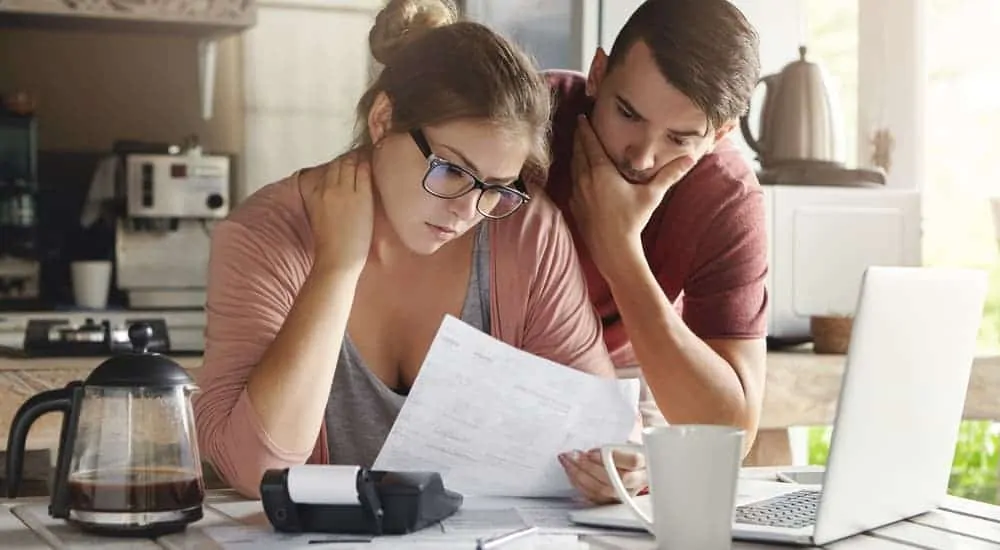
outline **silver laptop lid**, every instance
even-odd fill
[[[945,496],[986,297],[987,279],[983,271],[945,268],[891,267],[870,267],[864,275],[853,329],[814,536],[818,545],[936,508]]]

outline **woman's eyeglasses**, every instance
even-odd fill
[[[485,217],[493,219],[500,219],[511,215],[526,202],[530,200],[530,196],[525,192],[520,178],[507,185],[485,183],[465,168],[445,160],[433,154],[426,138],[421,130],[415,129],[409,133],[428,162],[428,168],[423,178],[422,186],[430,194],[443,199],[453,199],[461,197],[474,190],[479,190],[479,195],[476,202],[477,211]]]

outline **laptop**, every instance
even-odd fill
[[[978,270],[920,267],[870,267],[864,272],[845,367],[827,464],[821,483],[812,485],[740,479],[732,536],[737,539],[819,546],[929,511],[944,503],[987,292],[987,274]],[[615,504],[573,511],[570,520],[581,525],[644,530],[627,505]],[[650,504],[648,496],[636,499],[648,511]]]

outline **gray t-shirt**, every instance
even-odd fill
[[[406,398],[405,394],[398,393],[384,384],[364,363],[350,339],[346,334],[339,356],[326,410],[326,416],[330,464],[358,465],[365,467],[372,466]],[[490,332],[489,267],[488,227],[481,223],[477,230],[471,274],[461,316],[462,320],[484,332]]]

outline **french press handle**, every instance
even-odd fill
[[[83,394],[83,386],[81,382],[75,381],[62,388],[45,391],[31,397],[22,404],[15,414],[8,437],[7,448],[6,478],[7,482],[7,498],[17,498],[23,472],[23,465],[27,436],[30,428],[39,417],[48,412],[60,412],[64,414],[61,428],[50,513],[54,517],[65,518],[68,514],[68,497],[66,481],[69,473],[70,460],[77,430],[80,407]]]

